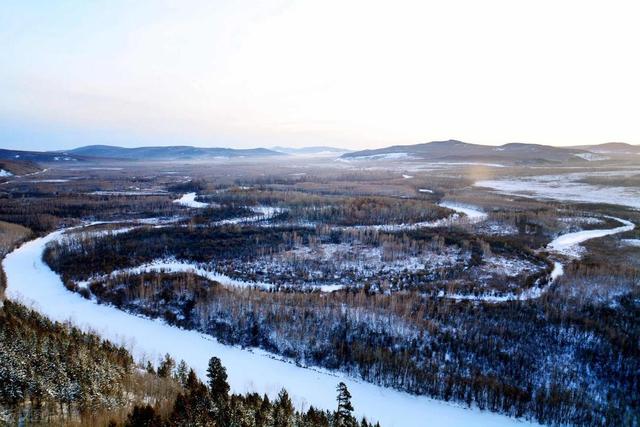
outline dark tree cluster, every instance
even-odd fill
[[[379,424],[372,424],[363,419],[359,423],[352,414],[354,409],[351,403],[351,395],[344,383],[339,383],[337,389],[337,409],[333,411],[325,411],[317,409],[312,406],[305,412],[297,411],[286,390],[281,390],[275,400],[271,401],[268,396],[252,393],[244,395],[230,394],[230,388],[227,382],[226,370],[217,357],[211,357],[207,371],[207,384],[202,383],[191,369],[182,381],[183,391],[176,397],[172,410],[165,416],[161,416],[151,405],[136,405],[124,423],[125,427],[205,426],[284,427],[379,427]]]
[[[6,301],[0,311],[0,405],[9,420],[23,419],[32,422],[75,419],[78,415],[89,414],[121,407],[125,404],[133,375],[133,360],[125,349],[66,325],[52,322],[20,305]]]

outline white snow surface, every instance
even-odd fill
[[[432,194],[433,192],[433,190],[421,188],[417,190],[422,193],[428,193]]]
[[[622,218],[609,217],[623,224],[622,226],[611,229],[585,230],[561,235],[547,245],[547,249],[554,252],[573,257],[579,257],[582,251],[579,246],[580,243],[592,239],[620,233],[633,230],[635,228],[635,224],[627,220],[621,219]]]
[[[110,340],[127,345],[137,359],[157,360],[161,355],[168,353],[178,360],[183,358],[203,379],[209,358],[214,355],[220,358],[227,369],[232,392],[266,392],[273,398],[283,386],[287,389],[298,407],[307,408],[310,404],[323,409],[335,409],[335,386],[340,381],[344,381],[352,393],[357,416],[367,415],[368,419],[380,421],[384,427],[423,427],[427,419],[430,426],[519,426],[532,424],[504,416],[475,409],[470,409],[405,393],[356,380],[340,373],[301,367],[261,350],[249,350],[221,344],[214,339],[198,332],[179,329],[163,322],[129,314],[107,305],[99,305],[67,290],[59,277],[41,259],[46,244],[61,237],[65,231],[60,230],[26,243],[8,255],[3,262],[7,280],[7,297],[30,305],[39,312],[56,321],[70,321],[85,330],[91,330]]]
[[[467,216],[469,221],[474,223],[482,221],[487,218],[487,214],[475,207],[469,205],[465,205],[454,202],[443,201],[438,204],[439,206],[451,209],[459,213],[463,213]]]
[[[86,287],[93,282],[115,277],[123,274],[134,275],[153,272],[178,273],[191,273],[209,280],[215,281],[225,286],[242,287],[257,287],[267,289],[272,288],[273,284],[265,282],[258,282],[246,281],[232,278],[208,268],[205,264],[192,263],[173,259],[158,259],[151,262],[135,267],[116,270],[107,275],[93,277],[86,281],[82,281],[77,283],[79,287]],[[328,292],[342,288],[341,286],[330,285],[322,287],[317,287],[322,291]]]
[[[9,177],[14,175],[10,172],[3,169],[0,169],[0,177]]]
[[[630,176],[640,173],[638,169],[633,170],[626,170],[595,172],[583,172],[554,175],[543,175],[527,177],[515,177],[492,180],[483,180],[475,182],[474,186],[491,188],[501,193],[526,197],[530,197],[579,202],[616,204],[640,209],[640,187],[622,187],[587,184],[579,181],[589,177],[606,176],[604,177]]]
[[[199,202],[195,200],[196,196],[198,195],[194,192],[184,194],[181,198],[172,201],[175,203],[179,204],[183,206],[194,208],[204,208],[208,206],[208,203]]]
[[[574,155],[585,160],[590,161],[596,161],[607,160],[610,158],[605,156],[604,156],[594,153],[578,153]]]
[[[640,247],[640,239],[622,239],[621,242],[623,245],[635,247]]]

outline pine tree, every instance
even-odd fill
[[[207,372],[207,376],[209,380],[209,388],[214,402],[226,401],[228,399],[228,395],[230,388],[227,382],[227,373],[219,358],[213,356],[209,361]]]
[[[340,382],[337,387],[338,396],[337,397],[338,407],[336,413],[336,424],[339,426],[347,426],[349,427],[357,425],[355,418],[351,415],[354,409],[351,403],[351,395],[345,383]]]
[[[229,392],[230,388],[227,382],[227,373],[219,358],[213,356],[209,361],[207,372],[209,391],[213,406],[212,414],[216,420],[217,425],[228,425],[230,420],[229,399]]]
[[[181,360],[176,370],[176,378],[184,388],[187,385],[188,375],[189,372],[188,367],[185,361]]]
[[[272,425],[273,420],[272,413],[272,406],[268,396],[264,394],[260,408],[256,411],[255,420],[256,427],[267,427]]]
[[[274,404],[274,425],[278,427],[288,427],[293,425],[293,419],[294,410],[293,405],[289,396],[286,390],[282,389],[279,393],[277,398]]]
[[[185,386],[189,391],[193,391],[199,383],[200,382],[197,377],[197,376],[193,370],[194,369],[190,369],[188,374],[187,376],[187,380],[185,384]]]
[[[158,368],[158,376],[162,378],[169,378],[172,374],[175,367],[175,362],[173,358],[168,354],[166,354],[164,359]]]

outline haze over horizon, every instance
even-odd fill
[[[255,3],[193,1],[188,4],[169,1],[145,3],[116,0],[108,2],[4,2],[0,7],[0,48],[4,54],[0,75],[0,148],[33,150],[69,149],[84,145],[103,144],[126,146],[185,145],[239,148],[324,145],[358,149],[452,139],[490,145],[520,142],[561,146],[615,142],[640,143],[640,121],[636,120],[640,95],[640,58],[634,54],[640,30],[635,21],[640,8],[635,1],[567,2],[452,1],[447,3],[408,1],[389,3],[358,1],[295,2],[276,0]]]

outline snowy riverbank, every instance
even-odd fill
[[[612,217],[607,217],[613,219],[624,225],[611,229],[586,230],[564,234],[558,237],[548,244],[547,249],[553,252],[572,257],[579,257],[583,249],[579,244],[591,239],[608,236],[633,230],[635,226],[632,222],[620,218]]]

